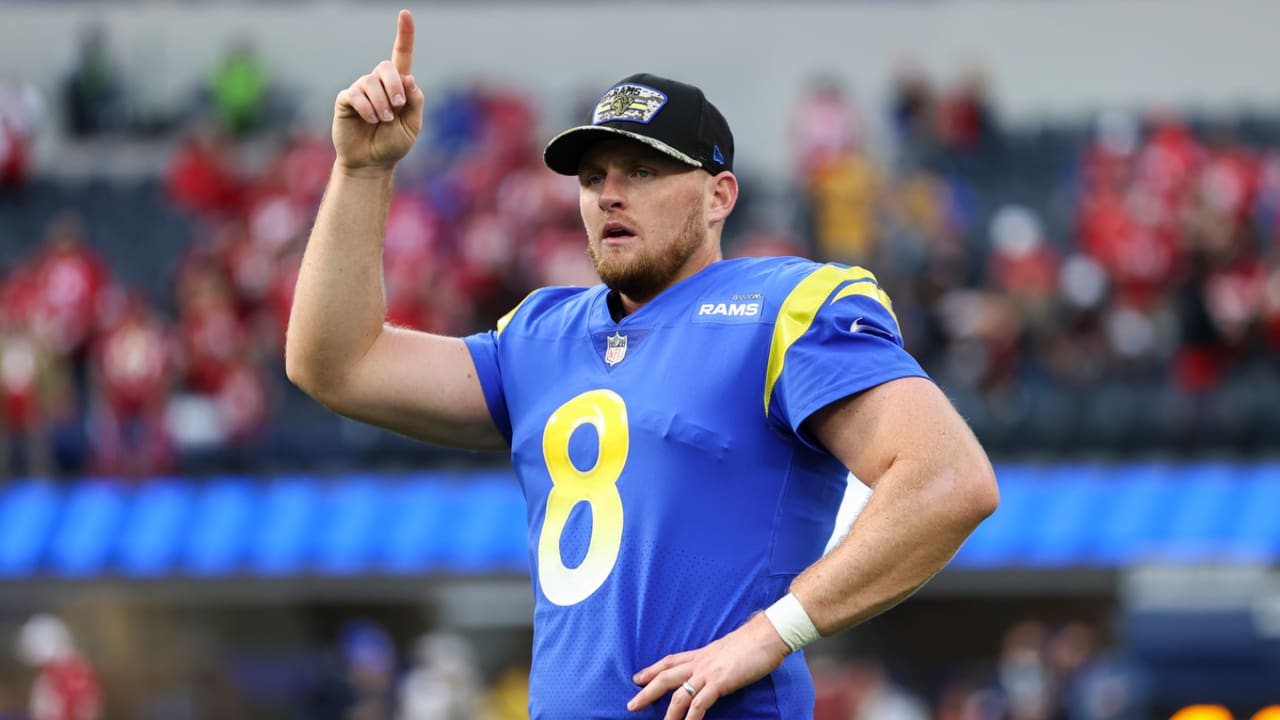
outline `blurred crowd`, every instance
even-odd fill
[[[26,672],[0,673],[0,718],[7,720],[100,720],[111,717],[137,717],[161,720],[227,720],[246,717],[276,717],[303,720],[516,720],[528,718],[527,666],[523,659],[501,662],[486,676],[471,641],[461,634],[435,629],[412,639],[402,653],[391,633],[380,622],[357,615],[344,620],[331,643],[317,644],[276,662],[271,670],[239,657],[238,648],[225,648],[206,663],[216,668],[205,677],[150,676],[140,670],[110,667],[94,656],[94,651],[77,640],[68,623],[53,614],[39,613],[24,621],[12,647]]]
[[[482,659],[474,638],[441,628],[400,640],[384,624],[365,616],[350,615],[337,628],[331,642],[312,645],[303,653],[282,654],[265,663],[232,647],[219,650],[205,661],[217,667],[218,680],[147,675],[124,682],[126,674],[95,659],[93,649],[77,642],[66,622],[44,612],[29,619],[19,631],[14,650],[30,673],[1,678],[0,717],[30,720],[90,720],[123,715],[170,720],[259,716],[319,720],[517,720],[528,717],[528,672],[525,658],[500,655]],[[1143,720],[1160,715],[1141,664],[1109,644],[1095,625],[1077,620],[1053,623],[1029,616],[1007,625],[995,656],[964,663],[953,660],[930,678],[918,668],[904,677],[894,671],[903,658],[817,648],[806,652],[817,691],[813,720]]]
[[[171,239],[183,248],[170,269],[170,292],[157,298],[122,281],[116,272],[138,258],[101,253],[95,242],[96,229],[71,206],[48,221],[38,244],[21,256],[4,256],[0,321],[0,455],[0,473],[42,475],[60,471],[139,476],[189,468],[204,456],[210,467],[226,467],[239,456],[249,469],[282,394],[290,392],[279,371],[288,312],[301,253],[334,157],[327,137],[296,129],[270,112],[267,74],[247,48],[235,47],[198,94],[200,109],[186,119],[159,183],[164,199],[189,222],[190,236]],[[538,284],[594,283],[594,275],[576,230],[576,185],[541,169],[534,148],[535,115],[528,99],[496,90],[471,89],[450,94],[434,107],[420,153],[404,166],[389,217],[385,251],[388,321],[456,335],[484,328]],[[64,99],[69,134],[83,138],[118,137],[128,132],[116,81],[97,34],[90,34]],[[20,213],[28,192],[25,166],[14,173],[7,192],[11,212]],[[15,144],[32,141],[25,128],[39,127],[34,104],[12,110],[29,121],[1,125],[15,130]]]
[[[299,720],[517,720],[528,717],[528,669],[519,662],[498,670],[488,683],[478,666],[473,645],[463,635],[441,630],[428,632],[415,639],[403,663],[393,638],[380,624],[366,618],[354,618],[344,624],[337,646],[329,661],[310,673],[287,703],[292,706],[288,715]]]
[[[1233,123],[1195,125],[1174,113],[1103,113],[1087,127],[1066,122],[1032,129],[1002,127],[979,65],[945,87],[909,62],[898,69],[891,106],[866,113],[836,76],[815,82],[791,110],[793,172],[789,178],[755,178],[745,166],[743,203],[726,233],[728,255],[793,254],[868,266],[893,297],[908,347],[943,385],[993,452],[1275,451],[1265,427],[1280,420],[1280,252],[1280,134],[1244,136]],[[43,237],[8,242],[0,273],[0,474],[95,473],[138,476],[172,471],[258,467],[272,452],[271,438],[298,426],[282,410],[301,402],[280,373],[283,335],[301,252],[333,158],[327,136],[295,126],[275,105],[284,96],[250,46],[233,45],[193,95],[181,118],[138,117],[131,107],[103,36],[90,29],[59,97],[65,134],[89,142],[145,132],[177,136],[156,188],[186,222],[160,295],[128,284],[119,271],[140,259],[101,248],[102,229],[73,205],[42,219]],[[582,239],[575,184],[540,165],[539,109],[534,98],[499,87],[470,84],[431,97],[424,136],[401,168],[387,226],[385,258],[389,322],[458,335],[485,329],[537,285],[595,283]],[[31,176],[30,147],[49,110],[33,87],[11,82],[0,87],[0,213],[21,218],[40,182]],[[771,192],[787,197],[785,217],[762,221],[751,203]]]
[[[810,660],[818,696],[814,720],[1141,720],[1152,717],[1148,687],[1139,667],[1103,642],[1096,627],[1078,620],[1055,625],[1038,619],[1023,619],[1006,629],[998,656],[968,669],[955,668],[934,688],[915,690],[895,678],[884,658],[818,655]]]
[[[1013,130],[1000,127],[980,69],[971,69],[951,88],[938,88],[920,70],[905,66],[889,114],[892,139],[889,149],[868,146],[855,105],[833,84],[820,84],[796,110],[797,174],[807,208],[809,248],[819,258],[866,265],[875,271],[894,299],[908,344],[997,451],[1021,447],[1054,450],[1274,451],[1276,445],[1259,430],[1277,419],[1264,405],[1274,402],[1280,345],[1280,261],[1276,217],[1280,170],[1275,122],[1243,117],[1206,121],[1169,112],[1104,112],[1088,124]]]
[[[102,690],[97,672],[93,663],[78,646],[69,628],[60,618],[48,613],[40,613],[28,619],[20,629],[13,649],[21,662],[33,670],[25,704],[16,697],[9,698],[0,685],[0,717],[17,720],[100,720],[104,716]]]

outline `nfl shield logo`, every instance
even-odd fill
[[[605,360],[608,366],[613,366],[619,363],[624,359],[627,349],[627,337],[619,335],[616,331],[615,334],[607,338],[607,345],[605,355]]]

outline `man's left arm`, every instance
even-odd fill
[[[927,378],[909,377],[890,381],[836,402],[814,413],[804,424],[813,437],[874,491],[846,537],[830,552],[795,578],[789,589],[819,633],[827,636],[869,619],[907,598],[945,565],[976,526],[996,509],[998,492],[991,464],[974,435],[937,386]],[[644,687],[628,707],[638,710],[675,689],[665,718],[699,720],[717,699],[774,671],[790,650],[768,617],[759,612],[737,630],[700,649],[672,655],[637,673],[635,681]],[[679,689],[686,681],[696,694]]]
[[[886,383],[821,409],[806,422],[812,436],[874,490],[870,499],[844,540],[795,579],[790,588],[820,633],[829,635],[866,620],[904,600],[941,569],[980,522],[995,511],[999,494],[991,464],[974,435],[937,386],[925,378],[904,378]]]

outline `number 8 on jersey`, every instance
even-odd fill
[[[553,603],[563,606],[576,604],[586,599],[604,583],[617,561],[623,529],[623,506],[616,484],[626,463],[629,447],[629,430],[625,402],[612,390],[598,389],[579,394],[559,407],[548,419],[543,436],[543,453],[552,484],[547,500],[538,549],[538,579],[544,594]],[[592,531],[585,557],[576,568],[568,568],[563,561],[560,548],[561,538],[573,507],[585,500],[592,512]],[[593,425],[598,435],[598,456],[593,466],[585,471],[579,470],[569,457],[570,437],[585,423]]]

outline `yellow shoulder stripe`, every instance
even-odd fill
[[[888,295],[879,287],[873,274],[862,267],[844,267],[828,264],[820,267],[802,280],[783,301],[776,318],[768,360],[764,393],[764,410],[767,418],[773,390],[783,371],[786,353],[793,344],[807,332],[825,301],[840,285],[846,285],[830,302],[854,295],[866,296],[882,304],[897,323]]]
[[[497,320],[496,327],[497,336],[500,336],[515,315],[523,305],[536,291],[536,290],[527,294],[523,300],[507,313]]]
[[[832,298],[831,305],[843,298],[855,295],[860,295],[868,297],[876,301],[884,307],[894,321],[897,332],[901,334],[900,326],[888,294],[881,289],[873,276],[864,281],[850,283]]]

